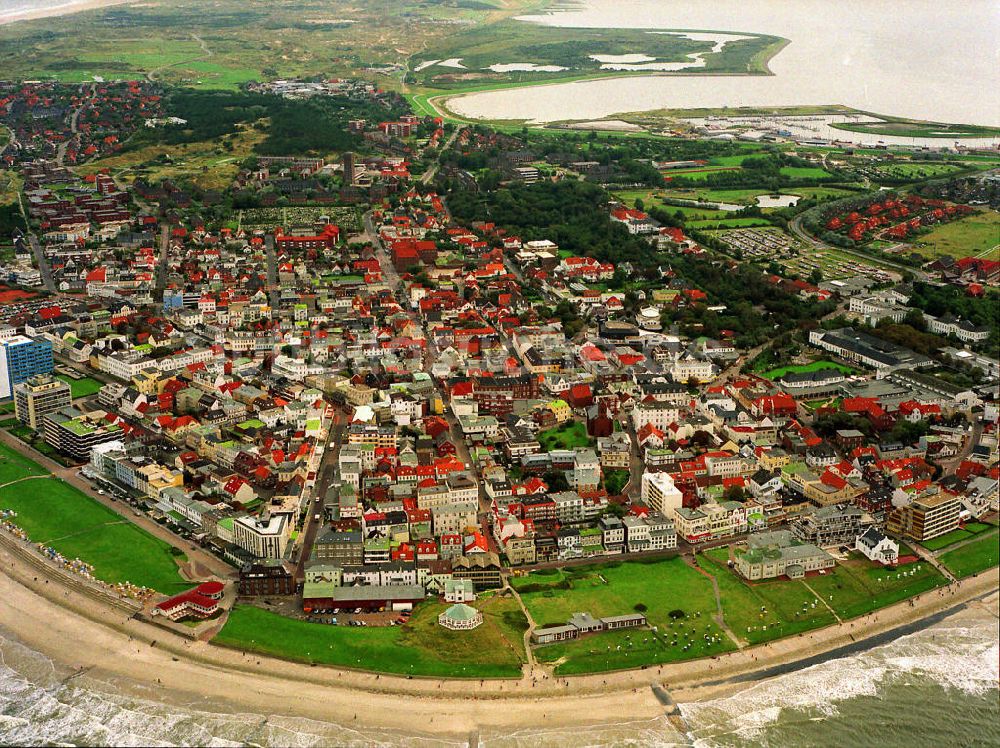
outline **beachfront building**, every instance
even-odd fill
[[[289,515],[284,513],[265,514],[259,517],[244,516],[236,518],[233,524],[233,542],[257,558],[270,558],[279,559],[283,557],[290,534],[291,524]]]
[[[860,552],[871,561],[885,565],[894,565],[899,559],[899,543],[887,536],[875,527],[868,527],[865,532],[857,537],[855,543],[855,549]]]
[[[192,618],[207,619],[219,612],[219,603],[222,598],[224,590],[224,584],[215,580],[200,584],[195,588],[169,598],[157,604],[152,611],[154,616],[163,616],[172,621],[179,621],[185,618]]]
[[[16,335],[0,340],[0,399],[12,397],[15,385],[26,381],[34,375],[52,373],[54,366],[53,351],[51,341],[31,338],[23,335]]]
[[[475,629],[483,623],[483,616],[482,612],[470,606],[463,603],[456,603],[440,614],[438,618],[438,623],[445,628],[455,631]]]
[[[81,412],[70,406],[47,414],[43,417],[42,422],[44,440],[52,447],[80,462],[89,461],[93,447],[113,441],[120,440],[124,434],[123,429],[118,425],[107,420],[105,411]]]
[[[674,510],[682,507],[683,495],[675,486],[672,476],[666,472],[646,472],[642,474],[641,491],[641,498],[646,505],[668,518],[674,518]]]
[[[586,612],[580,612],[573,614],[566,625],[552,626],[535,629],[531,635],[532,641],[537,644],[546,644],[575,639],[588,634],[642,626],[646,624],[646,617],[642,614],[636,613],[599,618],[595,618]]]
[[[746,546],[736,548],[734,555],[734,566],[737,572],[747,580],[754,581],[786,576],[792,579],[800,579],[810,572],[820,571],[833,568],[835,564],[833,557],[815,545],[799,542],[790,531],[776,531],[749,536]]]
[[[804,513],[793,521],[791,527],[793,534],[801,542],[823,547],[853,544],[855,539],[875,523],[871,516],[857,507],[847,504],[840,504],[821,507]]]
[[[469,579],[446,579],[444,587],[444,601],[452,603],[466,603],[474,601],[476,598],[473,582]]]
[[[886,528],[892,534],[921,542],[940,536],[957,529],[961,507],[960,499],[943,492],[920,496],[910,496],[899,490],[893,497],[887,517]]]

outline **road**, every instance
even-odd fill
[[[154,298],[162,299],[162,295],[166,284],[167,270],[168,266],[170,227],[165,223],[161,228],[159,246],[159,255],[156,268],[154,286]]]
[[[312,501],[306,511],[306,516],[299,546],[295,574],[296,583],[302,583],[305,578],[305,567],[311,556],[312,547],[319,532],[326,524],[324,516],[326,493],[336,474],[343,437],[347,422],[342,413],[337,410],[328,437],[323,458],[317,471],[317,479],[313,489]],[[320,520],[314,519],[318,513]]]
[[[440,167],[440,161],[436,158],[422,176],[421,183],[425,185],[430,184]],[[458,136],[463,128],[457,126],[454,131],[441,148],[442,152],[447,150]]]
[[[940,462],[945,475],[954,474],[971,452],[974,447],[979,443],[983,433],[984,427],[982,420],[978,418],[973,422],[972,431],[966,439],[961,450],[952,458]]]
[[[266,270],[269,302],[273,310],[278,310],[280,299],[280,293],[278,283],[277,261],[274,236],[268,233],[265,238],[265,245],[267,266]]]
[[[51,273],[51,268],[44,254],[44,251],[38,239],[33,233],[29,233],[27,238],[32,248],[34,255],[41,277],[44,288],[51,293],[56,293],[57,289]]]
[[[59,166],[63,166],[66,152],[70,143],[76,139],[75,137],[78,133],[78,124],[79,116],[83,108],[83,104],[74,109],[70,118],[70,131],[73,136],[58,145],[56,161]],[[89,91],[89,97],[93,97],[96,88],[96,84],[90,84]]]
[[[456,447],[456,458],[461,461],[476,478],[479,490],[479,514],[480,526],[485,528],[490,512],[490,503],[486,495],[482,482],[478,479],[467,443],[459,427],[457,419],[448,410],[442,414],[449,427],[449,438]],[[397,292],[405,288],[392,262],[386,247],[373,223],[371,213],[365,213],[363,220],[365,232],[364,237],[372,243],[384,279],[389,286]],[[430,373],[437,360],[439,353],[433,341],[427,338],[423,359],[424,372]],[[404,299],[402,303],[408,316],[424,329],[423,322],[415,312],[406,304]],[[435,394],[443,403],[444,399],[436,381],[432,378]]]

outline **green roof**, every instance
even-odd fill
[[[479,616],[479,611],[472,607],[463,603],[458,603],[448,608],[445,612],[445,616],[453,620],[460,621],[469,621],[474,619]]]
[[[238,428],[244,429],[248,429],[255,428],[260,429],[265,427],[265,424],[258,419],[254,418],[253,419],[249,419],[239,424],[238,423]]]

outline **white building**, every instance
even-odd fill
[[[872,561],[886,565],[892,565],[897,562],[899,554],[899,544],[878,530],[875,526],[870,526],[865,532],[856,538],[855,548],[867,558]]]
[[[673,479],[670,474],[663,472],[645,472],[642,477],[641,490],[641,498],[646,505],[668,518],[674,517],[674,510],[682,506],[683,495],[675,486]]]
[[[291,525],[289,514],[276,513],[269,516],[265,515],[259,518],[247,516],[236,518],[233,524],[233,542],[238,546],[251,553],[258,558],[282,558],[290,535]]]

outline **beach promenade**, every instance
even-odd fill
[[[680,703],[719,697],[757,680],[883,642],[962,610],[965,605],[984,605],[996,616],[998,573],[996,569],[849,622],[715,658],[607,674],[565,678],[525,677],[519,680],[470,681],[405,678],[311,666],[236,651],[181,637],[151,623],[135,619],[78,592],[56,576],[49,577],[19,554],[0,548],[0,625],[28,646],[65,667],[68,675],[84,670],[90,678],[134,691],[138,696],[209,709],[281,714],[423,734],[464,738],[476,730],[538,726],[567,727],[633,719],[647,719],[666,714],[663,693]]]

